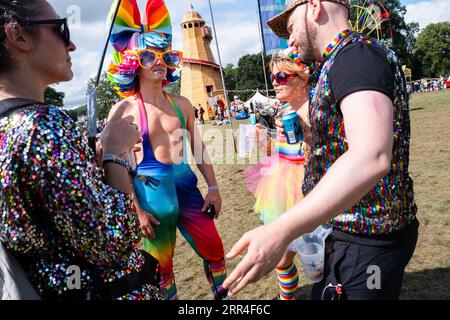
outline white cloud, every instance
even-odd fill
[[[256,4],[253,11],[239,10],[242,7],[237,0],[215,0],[211,1],[212,5],[217,34],[222,62],[224,66],[229,63],[236,64],[241,56],[246,54],[259,52],[261,48],[258,31],[258,25],[256,9]],[[196,11],[198,11],[209,26],[212,27],[212,22],[208,2],[207,0],[200,0],[184,1],[184,5],[179,5],[179,1],[165,0],[171,14],[173,24],[174,40],[173,47],[182,50],[183,46],[180,26],[183,16],[190,8],[191,1]],[[222,4],[230,5],[237,9],[224,12],[220,12],[216,8]],[[211,48],[218,64],[218,60],[215,38],[211,44]]]
[[[217,35],[219,42],[219,46],[221,53],[222,61],[224,66],[231,63],[236,65],[240,57],[246,54],[253,54],[261,51],[261,44],[260,44],[256,13],[250,12],[241,12],[230,14],[225,16],[224,19],[216,24],[217,31]],[[216,53],[215,42],[212,49],[214,53]]]
[[[406,5],[407,12],[405,17],[406,23],[413,22],[418,22],[421,29],[426,27],[428,24],[446,21],[450,21],[450,0],[431,0],[429,1],[424,1],[413,4]]]

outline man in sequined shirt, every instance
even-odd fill
[[[248,232],[232,249],[227,257],[232,258],[248,247],[248,252],[223,285],[230,289],[229,294],[234,295],[249,283],[257,280],[271,270],[279,260],[287,244],[299,236],[314,229],[319,224],[328,222],[333,225],[332,235],[328,238],[323,281],[313,286],[312,299],[399,299],[404,271],[415,249],[418,233],[417,209],[414,201],[413,184],[408,171],[410,130],[409,105],[405,79],[394,53],[372,39],[350,31],[348,22],[349,0],[292,0],[284,12],[268,21],[269,26],[280,37],[289,38],[289,45],[297,47],[303,54],[302,59],[321,63],[319,70],[312,78],[309,109],[313,142],[311,155],[305,168],[305,178],[303,186],[305,199],[272,223]]]

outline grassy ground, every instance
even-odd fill
[[[450,89],[444,92],[416,94],[411,98],[411,116],[412,130],[410,160],[410,172],[415,184],[415,195],[418,208],[418,216],[421,224],[418,244],[414,255],[407,269],[401,299],[450,299],[450,138]],[[242,171],[248,166],[244,164],[226,165],[215,165],[218,180],[222,188],[223,214],[216,222],[227,252],[242,234],[260,224],[258,217],[252,210],[254,198],[244,186]],[[179,234],[174,260],[179,299],[211,299],[211,294],[203,271],[202,262]],[[245,289],[237,298],[241,299],[272,299],[277,291],[274,275],[270,275]],[[310,287],[301,273],[301,287],[298,292],[301,298],[308,299]],[[232,270],[238,261],[228,261],[228,269]],[[201,191],[205,192],[206,184],[199,178]],[[213,126],[205,125],[206,129]]]

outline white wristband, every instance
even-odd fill
[[[219,186],[210,186],[209,188],[208,186],[208,191],[213,191],[220,190]]]

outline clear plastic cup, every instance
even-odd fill
[[[303,267],[305,274],[312,283],[320,282],[323,278],[324,262],[324,247],[321,240],[316,235],[304,241],[305,242],[298,248],[299,258]]]
[[[298,257],[303,267],[305,274],[312,283],[319,283],[323,278],[325,255],[325,241],[332,230],[331,226],[327,225],[322,225],[317,228],[311,233],[305,234],[296,240],[295,241],[295,248],[298,254]]]

